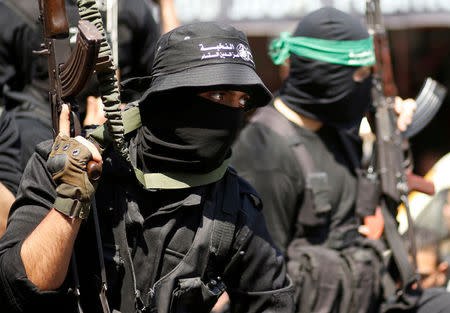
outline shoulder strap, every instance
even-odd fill
[[[251,119],[252,122],[259,122],[272,130],[287,140],[288,144],[293,150],[306,177],[315,171],[315,166],[312,157],[305,147],[297,133],[294,125],[272,106],[267,106],[259,109],[257,112]]]
[[[215,206],[219,209],[215,209],[213,225],[211,233],[209,249],[209,256],[205,272],[208,279],[217,283],[221,284],[221,276],[229,262],[230,252],[234,239],[236,228],[237,215],[241,205],[239,185],[237,176],[233,171],[228,170],[225,176],[225,181],[219,190],[220,194],[216,199],[216,203],[222,205]]]
[[[215,211],[213,228],[211,236],[210,251],[217,260],[222,260],[227,256],[232,244],[236,226],[237,215],[240,205],[240,197],[238,181],[236,175],[230,171],[227,171],[223,191],[217,200],[222,202],[221,209]]]
[[[253,122],[258,122],[264,125],[286,140],[287,143],[291,148],[294,153],[303,175],[299,179],[304,181],[304,190],[301,208],[298,210],[297,221],[296,235],[304,237],[307,231],[304,226],[313,227],[324,227],[329,224],[332,208],[327,198],[322,194],[327,193],[328,179],[327,173],[318,171],[311,155],[305,146],[300,135],[294,124],[272,106],[267,106],[258,110],[251,120]],[[322,232],[315,231],[314,240],[321,242],[326,238],[320,238],[316,235]],[[323,234],[329,233],[324,231]]]

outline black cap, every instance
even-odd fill
[[[224,86],[228,89],[241,90],[251,94],[252,99],[250,106],[254,107],[266,105],[271,99],[272,95],[257,75],[253,58],[246,36],[240,31],[229,25],[212,22],[203,22],[181,26],[163,35],[157,43],[157,49],[152,71],[152,79],[150,87],[144,95],[141,102],[155,94],[181,88],[208,88]]]
[[[306,15],[299,23],[293,34],[294,37],[299,36],[331,40],[361,40],[369,37],[367,29],[361,22],[361,20],[349,14],[332,7],[323,7]]]

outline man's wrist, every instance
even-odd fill
[[[90,207],[90,202],[83,202],[77,199],[57,197],[55,200],[54,205],[54,209],[70,218],[74,218],[87,219],[89,215]]]

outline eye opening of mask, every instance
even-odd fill
[[[183,99],[184,97],[199,96],[203,93],[214,92],[231,92],[236,91],[245,93],[248,98],[242,105],[238,106],[245,111],[249,111],[258,105],[255,102],[253,86],[222,85],[214,85],[212,86],[190,87],[183,87],[169,90],[162,92],[155,93],[148,97],[145,105],[142,111],[146,111],[145,106],[147,109],[149,105],[156,105],[156,107],[162,107],[158,104],[163,104],[168,102],[172,102],[176,103],[178,99]],[[153,106],[151,110],[159,110]],[[220,103],[213,99],[209,100]]]
[[[240,103],[236,106],[245,110],[243,111],[248,111],[252,109],[256,105],[254,95],[254,91],[252,86],[248,86],[226,85],[216,85],[212,86],[204,87],[193,89],[192,92],[199,95],[211,92],[218,92],[218,93],[222,92],[226,93],[241,92],[245,95],[239,95],[240,99],[244,100],[244,103]],[[219,99],[210,99],[213,101],[220,103]]]

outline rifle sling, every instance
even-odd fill
[[[259,122],[272,130],[282,137],[285,138],[295,154],[303,171],[304,177],[308,177],[308,175],[316,171],[315,165],[312,157],[305,147],[297,133],[294,125],[272,106],[265,106],[267,107],[260,108],[256,114],[251,119],[252,122]]]
[[[74,250],[72,253],[71,260],[71,264],[72,272],[74,283],[74,287],[73,292],[76,298],[77,302],[77,307],[78,313],[83,313],[83,312],[80,301],[79,281],[78,268],[76,260],[76,256]]]
[[[105,265],[104,258],[103,250],[103,246],[101,236],[97,210],[95,196],[91,203],[92,212],[94,221],[95,230],[99,261],[101,274],[102,285],[99,293],[99,297],[102,307],[104,313],[110,313],[110,310],[106,296],[107,285],[107,281]]]
[[[418,299],[410,292],[412,291],[411,287],[417,281],[406,250],[403,244],[403,240],[398,232],[397,225],[387,206],[386,199],[382,196],[380,205],[384,221],[384,230],[385,238],[392,253],[393,258],[399,272],[402,285],[401,292],[397,296],[402,298],[403,301],[396,301],[396,303],[403,303],[409,308],[414,307]]]

